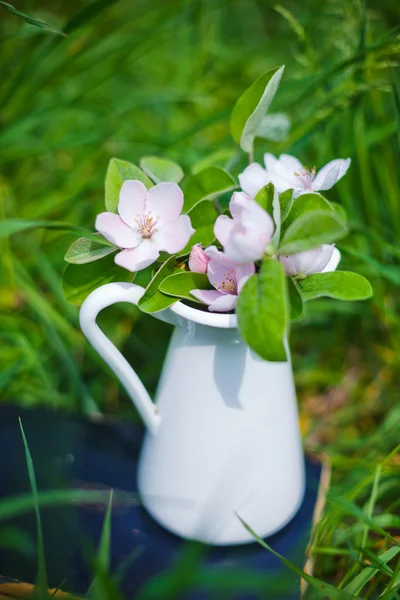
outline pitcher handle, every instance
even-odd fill
[[[151,398],[139,377],[124,357],[98,326],[96,320],[100,311],[118,302],[126,302],[137,305],[144,292],[143,287],[130,283],[110,283],[102,286],[93,291],[85,300],[80,309],[80,326],[85,336],[93,347],[108,365],[122,384],[135,405],[147,428],[154,434],[159,426],[160,418],[156,412],[156,408]]]

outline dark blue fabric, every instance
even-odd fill
[[[166,531],[156,523],[138,503],[132,507],[119,500],[119,491],[136,493],[135,472],[142,436],[141,426],[117,422],[94,423],[42,410],[24,410],[3,405],[0,409],[0,498],[30,491],[29,482],[18,418],[21,416],[34,463],[39,490],[71,487],[75,488],[115,490],[112,515],[112,569],[126,598],[164,598],[192,600],[221,599],[254,600],[259,598],[293,600],[299,598],[299,582],[297,577],[267,550],[256,544],[224,548],[208,548],[198,544],[186,542]],[[100,535],[105,513],[104,505],[42,508],[42,517],[49,585],[56,588],[65,577],[67,581],[63,589],[85,594],[91,582],[89,563],[93,557]],[[321,466],[307,459],[307,490],[303,504],[297,515],[282,531],[268,538],[268,544],[285,557],[302,567],[310,531]],[[14,551],[2,550],[0,556],[0,574],[28,581],[35,581],[36,563]],[[9,522],[35,535],[35,520],[32,513]]]

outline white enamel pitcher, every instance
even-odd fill
[[[279,530],[294,516],[302,501],[305,486],[304,459],[298,424],[296,398],[290,361],[278,363],[266,362],[252,352],[239,336],[236,315],[211,313],[189,307],[180,302],[154,316],[175,326],[154,402],[131,366],[95,323],[98,313],[109,306],[123,301],[136,305],[145,291],[141,286],[126,283],[109,283],[92,292],[80,308],[80,325],[87,339],[118,377],[136,406],[147,428],[138,468],[138,487],[142,502],[152,516],[167,529],[182,537],[216,545],[240,544],[255,541],[238,516],[263,538]]]

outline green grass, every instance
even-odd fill
[[[352,157],[350,173],[329,193],[329,198],[342,204],[350,215],[354,233],[340,244],[344,268],[353,268],[371,279],[376,294],[370,302],[351,304],[322,300],[311,304],[305,321],[294,325],[291,342],[300,403],[301,423],[307,448],[330,456],[333,466],[332,495],[313,544],[317,561],[315,576],[338,589],[356,590],[355,578],[364,583],[360,597],[398,599],[399,561],[384,562],[398,541],[400,506],[398,498],[400,461],[398,451],[386,458],[398,445],[400,366],[400,245],[399,91],[400,7],[397,1],[285,0],[279,5],[266,0],[76,1],[23,1],[15,8],[64,32],[65,36],[37,27],[0,5],[1,72],[0,183],[0,218],[64,221],[90,230],[104,203],[103,178],[112,155],[137,163],[142,155],[161,155],[177,161],[187,171],[194,170],[212,153],[216,164],[227,165],[237,174],[246,162],[237,151],[229,135],[229,116],[236,99],[249,84],[268,69],[286,63],[285,77],[271,109],[288,113],[293,124],[288,140],[278,143],[257,142],[255,156],[260,159],[264,151],[294,153],[307,165],[321,166],[334,157]],[[32,229],[0,240],[2,263],[0,278],[0,396],[3,401],[90,413],[94,410],[136,418],[127,396],[84,340],[78,328],[77,309],[65,302],[60,284],[64,255],[74,236],[54,230]],[[171,329],[130,307],[118,307],[102,315],[102,326],[135,366],[147,387],[154,391]]]

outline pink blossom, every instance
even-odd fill
[[[248,279],[255,273],[255,267],[254,263],[239,265],[233,261],[228,260],[222,252],[218,251],[216,247],[212,246],[205,251],[211,257],[207,269],[208,279],[215,290],[205,290],[195,289],[190,292],[193,296],[208,306],[209,311],[214,312],[227,312],[235,309],[239,293]]]
[[[208,264],[210,261],[210,257],[208,257],[206,253],[202,248],[202,244],[195,244],[192,248],[189,258],[189,267],[192,272],[201,273],[206,273]]]
[[[350,158],[344,159],[336,159],[329,162],[317,172],[315,167],[308,169],[302,165],[296,157],[290,155],[282,154],[277,158],[271,154],[267,153],[264,157],[265,169],[259,163],[253,163],[246,168],[239,176],[239,180],[242,190],[253,197],[268,183],[272,182],[278,192],[282,192],[288,189],[294,189],[295,196],[305,193],[323,191],[329,189],[346,174],[351,162]]]
[[[286,274],[290,276],[294,276],[298,275],[305,276],[318,273],[323,273],[335,271],[340,261],[341,256],[339,250],[332,244],[324,244],[313,249],[286,256],[281,256],[279,260],[283,264]]]
[[[165,251],[170,254],[174,254],[184,249],[194,231],[189,216],[181,214],[183,203],[183,192],[176,183],[161,183],[147,190],[143,183],[138,180],[128,180],[123,183],[119,196],[118,213],[105,212],[98,215],[96,220],[95,227],[105,238],[123,250],[115,256],[115,263],[132,272],[142,270],[156,261],[161,251]]]
[[[274,223],[272,217],[256,202],[249,196],[241,192],[237,192],[233,194],[229,207],[233,219],[223,214],[217,218],[214,228],[215,236],[222,245],[227,258],[234,261],[239,264],[247,264],[258,260],[262,258],[268,245],[270,244],[274,230]]]

